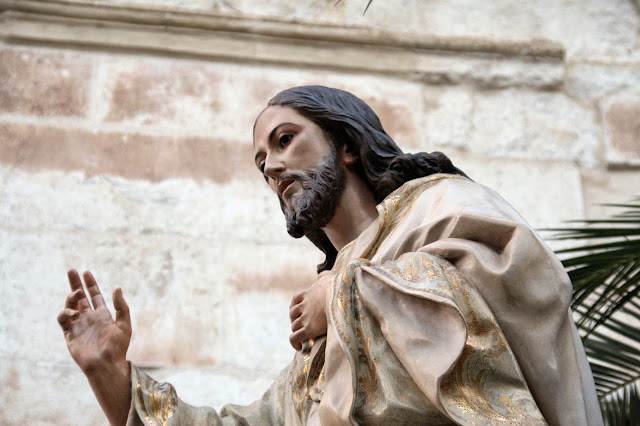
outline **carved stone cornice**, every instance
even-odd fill
[[[379,29],[293,22],[270,19],[260,19],[191,11],[88,4],[59,1],[0,0],[0,37],[9,43],[33,43],[149,52],[256,63],[269,63],[291,66],[361,72],[389,74],[436,83],[470,82],[489,87],[517,86],[554,87],[562,83],[564,65],[564,50],[559,44],[545,40],[525,42],[496,41],[483,39],[426,37],[421,35],[389,32]]]

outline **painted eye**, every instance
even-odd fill
[[[280,147],[284,147],[285,146],[290,142],[293,137],[293,135],[289,134],[284,134],[279,137],[279,141]]]

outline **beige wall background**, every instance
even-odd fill
[[[500,192],[537,228],[563,225],[565,220],[596,217],[615,212],[597,204],[627,201],[640,193],[640,8],[638,0],[564,0],[514,1],[430,0],[374,1],[364,15],[367,0],[305,0],[20,1],[0,0],[0,406],[0,424],[106,424],[83,375],[71,361],[55,318],[68,292],[65,273],[70,267],[92,270],[111,304],[110,290],[121,285],[132,310],[134,334],[128,356],[156,378],[172,382],[186,402],[219,408],[226,402],[246,404],[258,398],[294,354],[288,343],[288,304],[292,293],[313,283],[315,266],[322,258],[308,242],[288,238],[278,204],[252,164],[251,131],[254,119],[274,93],[293,85],[322,84],[350,90],[371,104],[394,139],[407,151],[442,150],[475,180]]]

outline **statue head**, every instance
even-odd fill
[[[356,155],[359,161],[353,167],[371,189],[377,202],[381,202],[385,197],[404,183],[410,180],[436,173],[446,173],[466,175],[452,164],[448,157],[439,152],[430,153],[405,154],[385,131],[377,115],[366,103],[351,93],[338,89],[321,86],[300,86],[281,91],[269,101],[267,107],[280,107],[289,108],[314,123],[323,131],[333,148],[334,157],[326,158],[328,162],[335,161],[335,153],[342,152],[345,148]],[[319,248],[324,252],[327,257],[324,263],[318,266],[319,271],[331,268],[337,253],[320,227],[307,227],[301,232],[292,233],[287,223],[291,236],[298,237],[304,234]],[[315,224],[324,223],[327,218],[331,219],[332,212],[326,210],[322,212],[324,219]],[[328,203],[325,197],[321,204],[330,207],[337,205],[337,200],[333,203]],[[329,196],[335,198],[341,195],[341,191],[335,191]],[[336,169],[336,163],[324,168],[325,173],[330,168]],[[334,186],[336,182],[325,181],[325,185]],[[337,188],[344,183],[338,182]],[[322,171],[313,169],[313,173]]]

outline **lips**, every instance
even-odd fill
[[[281,197],[282,196],[283,196],[285,192],[291,185],[296,180],[292,178],[287,178],[289,179],[284,179],[278,183],[278,191]]]

